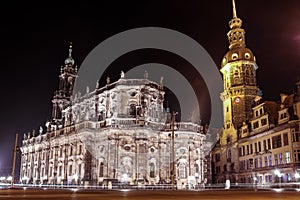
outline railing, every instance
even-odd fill
[[[147,184],[139,185],[135,184],[131,185],[119,183],[116,185],[109,186],[105,185],[95,185],[73,184],[32,184],[18,183],[13,185],[17,187],[26,189],[27,188],[40,188],[59,189],[63,189],[78,190],[82,189],[87,190],[121,190],[125,189],[138,190],[172,190],[172,186],[169,184],[145,185]],[[300,182],[292,182],[288,183],[268,183],[264,184],[256,183],[258,184],[244,183],[230,183],[230,189],[239,190],[272,190],[276,191],[281,190],[286,190],[291,191],[293,190],[300,191]],[[195,186],[192,190],[221,190],[225,189],[225,183],[218,183],[216,184],[202,184]],[[9,188],[11,183],[0,183],[0,188]],[[188,187],[183,187],[177,188],[175,189],[188,190]]]

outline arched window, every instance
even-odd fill
[[[131,104],[129,110],[129,115],[132,117],[136,117],[136,113],[137,115],[136,110],[136,105],[135,104]]]
[[[184,163],[180,163],[179,166],[178,170],[179,172],[179,178],[183,179],[186,178],[186,167]]]
[[[104,175],[104,165],[102,161],[100,164],[99,175],[99,177],[103,177]]]
[[[198,164],[194,164],[195,172],[198,173],[199,173],[199,165]]]
[[[151,163],[150,166],[150,178],[154,178],[155,176],[155,167],[154,163]]]

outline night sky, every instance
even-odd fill
[[[1,95],[0,104],[1,108],[0,119],[0,173],[8,173],[11,169],[13,145],[15,134],[19,132],[19,140],[23,139],[23,134],[34,129],[38,131],[39,125],[44,125],[51,115],[51,100],[53,93],[58,87],[58,77],[61,66],[67,56],[69,42],[73,41],[73,57],[78,67],[93,48],[107,38],[122,31],[134,28],[152,26],[169,28],[183,33],[191,37],[205,48],[219,67],[222,57],[228,49],[227,33],[229,29],[228,23],[232,16],[231,0],[199,0],[183,1],[171,0],[167,1],[112,1],[108,4],[101,1],[98,6],[88,3],[77,4],[73,2],[65,3],[56,3],[48,1],[42,1],[38,4],[11,2],[0,6],[0,29],[1,39],[0,48],[1,74],[0,83]],[[295,82],[300,76],[300,4],[299,0],[236,0],[237,14],[243,21],[243,27],[246,32],[246,44],[253,52],[256,57],[259,68],[257,72],[257,82],[266,100],[279,100],[279,93],[292,93]]]

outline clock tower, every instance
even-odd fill
[[[251,116],[251,110],[253,101],[258,94],[258,88],[256,84],[256,69],[258,68],[256,62],[255,57],[250,49],[246,48],[245,39],[245,32],[242,28],[242,20],[237,17],[235,2],[234,0],[232,1],[233,7],[233,17],[229,23],[230,30],[227,34],[229,42],[229,50],[223,57],[220,70],[223,75],[224,90],[221,94],[221,98],[223,102],[224,122],[224,131],[223,135],[227,135],[230,132],[236,132],[241,127],[243,123],[249,120]],[[231,136],[233,140],[237,139],[237,133]],[[222,141],[228,140],[228,135]]]

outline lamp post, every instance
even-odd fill
[[[12,176],[11,183],[11,187],[14,187],[15,168],[16,160],[17,149],[18,137],[18,133],[16,133],[14,148],[13,154],[13,158],[12,171],[11,178]]]

